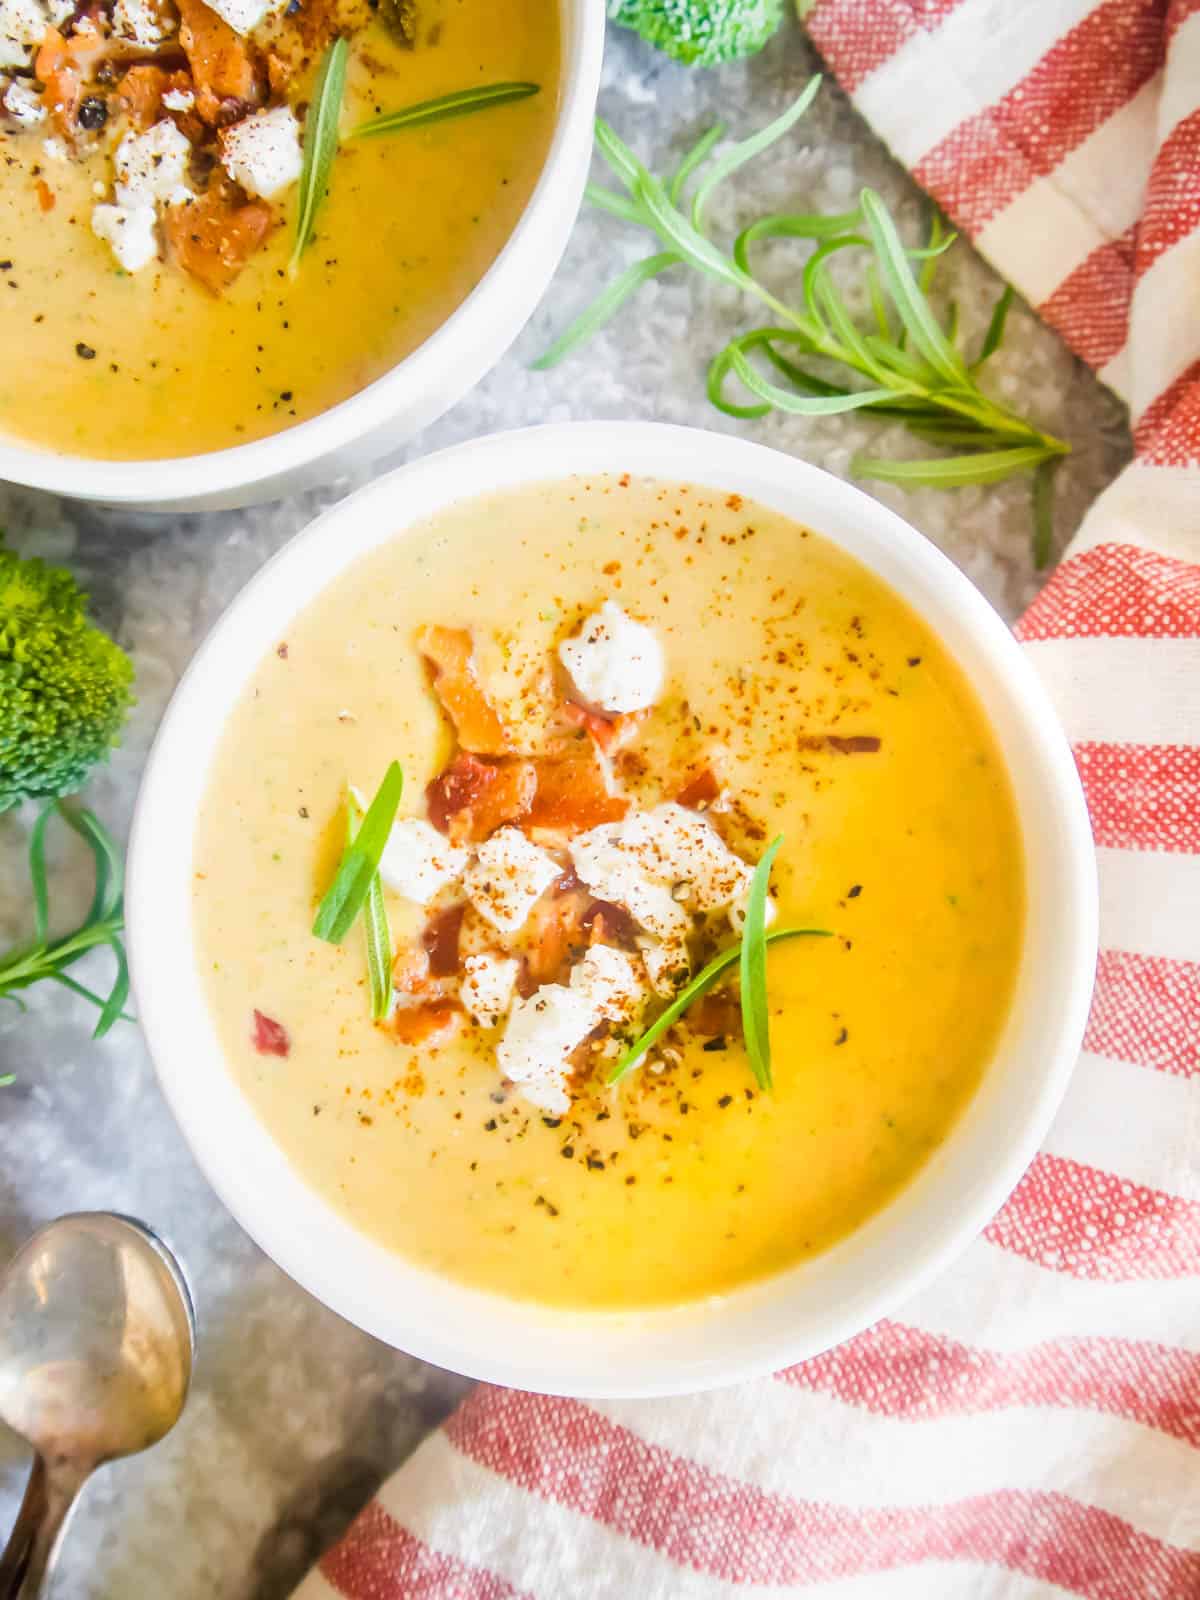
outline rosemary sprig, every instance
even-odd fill
[[[719,953],[700,971],[656,1018],[609,1072],[605,1081],[610,1084],[617,1083],[636,1067],[647,1053],[680,1018],[689,1007],[717,984],[733,965],[741,960],[741,942]],[[764,937],[764,945],[770,945],[778,941],[799,937],[831,937],[830,930],[815,928],[784,928],[768,931]]]
[[[288,271],[294,277],[303,253],[312,240],[317,214],[328,192],[334,159],[338,149],[338,126],[344,94],[349,50],[348,41],[340,35],[331,42],[318,70],[305,120],[295,239]]]
[[[538,93],[541,86],[531,82],[503,82],[454,92],[406,107],[384,113],[361,124],[351,131],[348,138],[370,138],[388,135],[407,129],[469,114],[527,98]]]
[[[391,1007],[392,993],[392,949],[390,927],[386,911],[380,874],[377,868],[371,877],[365,904],[364,923],[372,1018],[377,1021],[386,1018]],[[351,846],[362,824],[363,812],[354,793],[347,793],[347,847]]]
[[[710,130],[689,153],[666,185],[648,171],[605,121],[596,122],[596,148],[626,192],[588,184],[589,202],[654,234],[665,248],[628,268],[533,364],[543,370],[556,364],[601,327],[645,281],[675,265],[685,265],[757,299],[771,314],[771,323],[735,336],[711,360],[706,391],[712,403],[731,417],[757,418],[774,409],[809,416],[868,409],[902,425],[922,441],[958,454],[894,462],[859,456],[850,466],[855,475],[942,488],[996,481],[1033,469],[1034,562],[1040,567],[1050,558],[1053,472],[1070,447],[985,394],[977,375],[1000,344],[1013,295],[1008,287],[999,298],[977,355],[970,361],[958,345],[956,308],[940,323],[928,299],[937,259],[954,241],[935,217],[927,245],[907,250],[879,195],[865,188],[855,211],[832,215],[781,214],[760,218],[741,231],[727,252],[709,237],[705,210],[716,186],[784,136],[811,102],[821,81],[814,76],[793,106],[763,130],[714,159],[711,154],[722,129]],[[797,239],[812,244],[794,304],[778,298],[754,274],[751,248],[766,239]],[[866,256],[865,287],[872,311],[872,326],[861,328],[834,283],[830,267],[844,252]],[[749,392],[750,403],[726,395],[731,377]],[[848,381],[835,381],[805,364],[809,360],[840,372]]]
[[[393,761],[352,840],[348,843],[334,879],[319,906],[312,930],[314,936],[332,943],[340,943],[367,902],[402,794],[403,776],[399,762]]]
[[[20,992],[41,981],[53,981],[96,1006],[99,1014],[92,1037],[101,1038],[118,1019],[131,1020],[123,1010],[129,995],[129,976],[123,941],[123,867],[117,846],[92,811],[74,810],[57,800],[44,807],[31,830],[28,859],[34,922],[33,938],[0,957],[0,996],[25,1009]],[[83,838],[94,857],[95,885],[91,904],[82,922],[71,932],[53,939],[50,935],[49,895],[45,856],[45,836],[49,821],[56,815]],[[69,975],[67,970],[89,950],[106,944],[113,951],[117,971],[108,996],[99,995]]]

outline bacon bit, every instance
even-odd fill
[[[711,767],[705,767],[691,774],[677,795],[677,803],[692,809],[705,810],[719,798],[721,791],[720,782]]]
[[[256,1008],[253,1012],[253,1044],[259,1054],[287,1057],[290,1051],[290,1036],[283,1026],[260,1011]]]
[[[587,732],[601,751],[609,753],[619,749],[629,740],[645,720],[649,713],[645,711],[606,715],[593,711],[575,701],[565,700],[561,707],[561,713],[564,721]]]
[[[636,948],[637,924],[626,908],[607,901],[594,900],[583,913],[580,920],[581,926],[589,931],[592,943],[607,943],[631,950]]]
[[[439,1000],[418,1005],[398,1006],[390,1020],[390,1028],[393,1035],[399,1042],[410,1045],[423,1043],[457,1026],[462,1012],[452,1000]]]
[[[538,780],[532,763],[518,760],[504,762],[486,761],[464,751],[427,787],[426,794],[431,823],[458,844],[483,841],[505,823],[519,821],[527,815],[537,790]]]
[[[422,933],[422,944],[428,959],[428,972],[434,977],[449,977],[458,973],[460,962],[459,942],[466,906],[462,902],[442,908],[426,924]]]
[[[44,101],[59,132],[72,139],[77,132],[76,113],[86,83],[91,81],[107,47],[101,33],[79,33],[66,40],[55,27],[47,30],[34,62],[35,77],[45,86]]]
[[[709,993],[691,1006],[685,1015],[685,1021],[694,1033],[705,1037],[738,1036],[741,1030],[741,1012],[739,999],[732,993],[726,991],[718,993]]]
[[[239,119],[246,111],[260,105],[264,98],[262,78],[245,43],[224,20],[202,0],[177,0],[180,17],[180,42],[189,62],[195,86],[197,112],[206,123],[221,126]]]
[[[39,209],[43,212],[48,212],[55,208],[56,200],[55,194],[44,178],[38,178],[35,183],[35,189],[38,199]]]
[[[218,295],[234,281],[250,257],[263,245],[277,221],[269,207],[259,201],[246,201],[242,190],[227,179],[214,177],[206,194],[189,204],[169,207],[162,222],[168,245],[178,264],[213,293]]]
[[[816,750],[827,748],[839,753],[849,755],[861,753],[877,753],[881,747],[881,739],[877,736],[860,735],[856,736],[830,735],[801,735],[798,741],[798,747],[802,750]]]
[[[536,775],[536,789],[524,826],[583,831],[603,823],[619,820],[625,816],[630,804],[628,798],[611,794],[604,769],[594,749],[582,750],[561,760],[538,759],[533,764]]]
[[[504,755],[510,750],[510,739],[497,711],[480,682],[474,656],[472,636],[468,630],[426,625],[417,632],[417,647],[429,667],[433,689],[456,731],[460,745],[468,752],[485,755]]]
[[[572,890],[562,894],[548,893],[534,906],[524,931],[527,946],[520,980],[531,984],[530,992],[543,984],[561,981],[589,943],[588,933],[583,926],[583,914],[591,903],[590,897],[582,891]]]

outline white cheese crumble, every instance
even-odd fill
[[[195,94],[189,90],[171,89],[164,92],[162,96],[162,105],[169,110],[183,113],[192,109],[195,104]]]
[[[425,906],[444,888],[463,874],[470,860],[469,851],[454,847],[428,821],[409,817],[393,824],[380,859],[380,874],[385,885],[406,899]]]
[[[657,943],[643,945],[643,959],[652,985],[660,993],[670,993],[689,969],[686,938],[693,914],[729,908],[732,921],[746,898],[753,869],[729,848],[706,818],[672,801],[617,822],[602,825],[576,837],[568,847],[578,876],[597,897],[623,905]]]
[[[92,232],[110,244],[119,264],[128,272],[136,272],[149,264],[158,254],[155,226],[157,204],[180,204],[193,198],[185,180],[191,145],[173,122],[164,118],[143,134],[125,133],[114,155],[115,174],[114,203],[95,206],[92,215]]]
[[[570,1056],[598,1023],[593,1006],[586,995],[562,985],[543,985],[530,998],[518,1000],[512,1009],[505,1033],[497,1048],[497,1060],[503,1074],[518,1085],[524,1097],[544,1110],[558,1115],[568,1110],[570,1102],[565,1083]]]
[[[32,127],[44,120],[47,114],[41,96],[34,92],[30,86],[21,80],[13,80],[5,92],[3,102],[5,112],[16,122],[23,127]]]
[[[503,935],[515,934],[524,924],[534,905],[562,871],[554,859],[513,826],[505,826],[479,846],[476,860],[464,875],[464,887],[468,897],[481,915]]]
[[[250,194],[270,199],[298,179],[302,168],[302,154],[299,125],[290,107],[283,106],[246,117],[221,133],[221,160],[228,174]]]
[[[48,160],[58,163],[65,163],[70,159],[66,144],[60,139],[56,137],[44,139],[42,147],[44,155]]]
[[[462,1004],[475,1022],[484,1027],[495,1027],[508,1011],[515,989],[520,963],[516,957],[500,957],[487,953],[466,956],[460,990]]]
[[[633,958],[622,950],[606,945],[596,945],[591,947],[570,974],[570,988],[584,996],[592,1007],[598,1020],[617,1022],[630,1021],[646,999],[645,985]]]
[[[93,233],[110,246],[119,265],[129,273],[138,272],[157,256],[156,213],[152,204],[128,207],[102,203],[93,209],[91,223]]]
[[[0,0],[0,67],[25,67],[31,64],[36,49],[40,44],[48,28],[48,13],[39,0]]]
[[[153,47],[172,35],[177,29],[176,19],[152,0],[116,0],[112,15],[113,30],[117,36],[147,48]]]
[[[237,34],[246,35],[259,26],[269,15],[273,15],[283,9],[288,0],[212,0],[210,8],[223,18]]]
[[[634,620],[612,600],[606,600],[595,614],[586,619],[578,634],[560,643],[559,656],[581,697],[592,706],[618,714],[646,709],[653,705],[661,693],[666,664],[661,643],[650,629]]]
[[[557,984],[543,985],[532,996],[514,1003],[503,1039],[496,1050],[501,1071],[519,1087],[524,1097],[546,1111],[562,1115],[571,1103],[565,1086],[573,1054],[601,1022],[627,1022],[643,1002],[646,994],[632,958],[609,946],[592,946],[571,973],[569,986]]]

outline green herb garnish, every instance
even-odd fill
[[[834,215],[779,214],[761,218],[740,232],[728,252],[709,238],[705,209],[716,187],[785,134],[810,104],[821,80],[814,76],[793,106],[769,126],[714,159],[711,152],[723,129],[710,130],[690,151],[666,185],[650,173],[603,120],[596,119],[596,148],[621,183],[624,194],[590,182],[585,194],[593,205],[653,233],[666,248],[628,268],[533,364],[550,368],[600,328],[645,281],[672,266],[685,265],[759,300],[771,314],[771,323],[734,337],[710,362],[707,390],[710,401],[729,416],[757,419],[774,409],[811,417],[867,408],[954,455],[894,461],[857,457],[850,466],[857,476],[942,488],[997,481],[1032,469],[1035,565],[1044,567],[1051,551],[1052,473],[1070,445],[1042,431],[983,392],[976,376],[1001,342],[1013,294],[1008,287],[999,298],[979,351],[971,361],[958,347],[956,309],[941,323],[928,300],[938,257],[955,241],[935,217],[926,246],[907,250],[881,198],[865,188],[855,211]],[[805,263],[795,304],[783,301],[757,280],[750,259],[752,245],[767,239],[798,239],[816,246]],[[860,328],[831,276],[832,259],[846,252],[866,254],[863,288],[873,322]],[[733,376],[750,392],[749,404],[726,396],[726,383]],[[821,363],[822,371],[798,364],[796,358]]]
[[[389,921],[387,917],[380,874],[377,868],[371,878],[366,900],[364,920],[372,1016],[373,1020],[384,1020],[390,1011],[392,995],[391,969],[392,965],[392,947]],[[351,846],[361,826],[362,811],[353,793],[347,795],[347,846]]]
[[[367,900],[395,817],[403,789],[403,774],[398,762],[393,760],[352,841],[347,846],[335,877],[319,906],[312,930],[314,936],[332,943],[341,943]]]
[[[459,91],[382,114],[360,125],[351,131],[348,138],[370,138],[384,136],[410,128],[464,115],[527,98],[539,92],[540,85],[528,82],[504,82]]]
[[[782,842],[782,836],[776,836],[754,869],[748,895],[739,957],[740,997],[744,1040],[751,1070],[760,1088],[768,1091],[772,1086],[766,976],[766,931],[765,918],[767,891],[771,867]]]
[[[316,216],[328,192],[334,159],[338,148],[338,126],[344,93],[349,49],[346,38],[339,36],[329,46],[318,70],[305,121],[295,240],[288,272],[294,276],[303,253],[314,235]]]
[[[0,996],[25,1009],[19,992],[43,980],[54,981],[94,1005],[100,1013],[92,1037],[102,1037],[120,1017],[130,1021],[123,1009],[129,994],[129,976],[123,941],[123,870],[118,848],[96,816],[89,810],[74,811],[57,800],[46,806],[38,817],[31,832],[28,857],[34,920],[33,938],[0,957]],[[50,936],[49,894],[45,857],[45,834],[50,819],[57,815],[85,840],[94,857],[95,883],[91,906],[81,923],[72,931],[55,939]],[[90,950],[106,944],[116,959],[116,976],[107,997],[97,994],[70,976],[66,970]]]
[[[738,944],[719,953],[697,974],[654,1021],[611,1070],[606,1080],[610,1085],[618,1082],[641,1061],[645,1055],[694,1002],[708,992],[740,958],[742,945]],[[785,928],[766,932],[763,943],[769,945],[777,941],[799,937],[831,937],[830,930],[811,928]]]

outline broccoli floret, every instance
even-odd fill
[[[54,797],[78,789],[92,766],[108,756],[131,705],[132,664],[119,647],[87,618],[87,598],[67,571],[0,549],[0,813],[29,797]]]
[[[609,0],[608,16],[619,25],[636,30],[646,41],[687,65],[710,67],[746,57],[760,50],[776,32],[784,16],[787,0]]]

